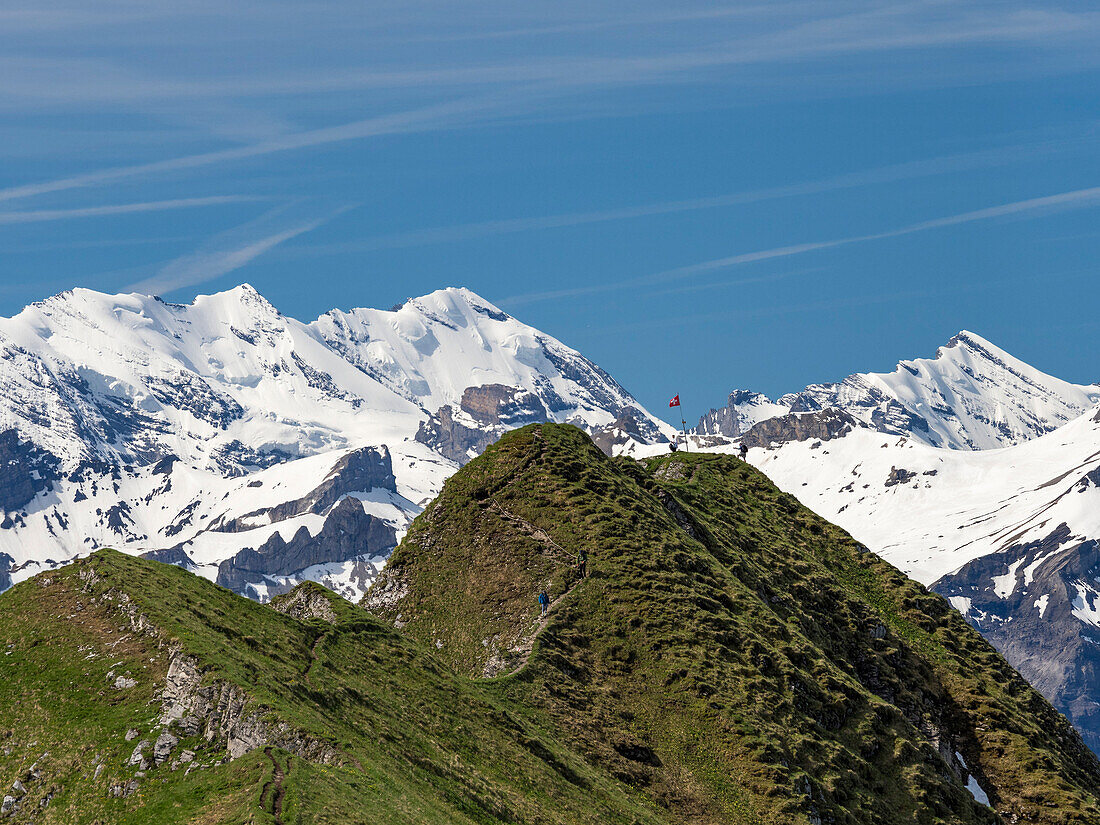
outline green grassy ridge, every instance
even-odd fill
[[[496,646],[535,637],[531,658],[516,674],[489,681],[504,697],[537,710],[546,725],[596,766],[632,786],[675,821],[788,822],[884,823],[995,822],[996,815],[973,800],[929,741],[940,737],[962,752],[998,810],[1027,822],[1070,823],[1100,822],[1100,766],[1069,725],[942,601],[774,487],[764,475],[733,457],[680,453],[642,462],[607,458],[575,427],[534,425],[508,434],[448,481],[441,495],[415,522],[365,602],[464,673],[481,675]],[[547,586],[556,603],[540,631],[534,595]],[[574,570],[574,553],[588,551],[590,575],[581,581]],[[378,593],[405,594],[395,602],[378,602]]]
[[[260,750],[221,765],[225,747],[182,738],[180,746],[195,749],[202,770],[150,767],[131,796],[112,797],[109,787],[134,780],[139,768],[125,764],[137,741],[155,739],[169,651],[178,648],[206,668],[204,682],[225,681],[245,688],[253,706],[274,723],[282,722],[338,750],[337,764],[316,764],[276,749],[273,754],[285,771],[282,823],[658,823],[660,815],[630,789],[564,746],[534,716],[485,685],[455,674],[428,650],[315,584],[304,587],[327,594],[337,621],[298,620],[238,596],[181,569],[103,550],[58,572],[21,583],[0,598],[0,644],[13,654],[0,657],[0,707],[11,709],[0,724],[0,781],[9,787],[37,759],[41,779],[27,782],[28,795],[10,821],[50,823],[271,823],[271,760]],[[132,634],[119,598],[124,592],[132,609],[156,629],[155,635]],[[136,677],[135,687],[116,692],[106,679],[109,668]],[[137,740],[124,740],[130,727],[142,732]],[[37,805],[47,792],[54,794],[44,809]],[[107,766],[98,778],[94,766]]]

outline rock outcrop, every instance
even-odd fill
[[[541,398],[533,392],[499,384],[489,384],[477,387],[469,387],[464,391],[457,411],[452,405],[446,405],[421,424],[414,439],[433,448],[448,458],[461,464],[480,453],[505,431],[530,423],[548,420],[549,413]]]
[[[265,577],[289,576],[314,565],[380,556],[396,545],[396,530],[391,524],[365,512],[360,500],[348,496],[338,503],[329,514],[316,536],[303,526],[286,542],[278,532],[257,549],[245,548],[219,565],[216,583],[241,593],[248,584],[263,581]]]
[[[60,478],[59,472],[60,464],[58,459],[46,451],[39,448],[32,442],[22,440],[15,429],[7,429],[0,433],[0,509],[5,515],[0,526],[6,528],[12,526],[12,520],[8,514],[21,510],[40,492],[47,489]]]
[[[257,525],[275,523],[309,513],[322,514],[329,510],[340,498],[351,493],[365,493],[375,489],[385,490],[396,493],[396,484],[389,449],[384,445],[376,447],[365,447],[342,456],[319,485],[306,495],[273,507],[259,509],[237,518],[215,524],[210,529],[221,532],[239,532],[250,529]]]
[[[793,441],[804,441],[814,439],[824,441],[840,437],[861,425],[854,417],[843,411],[831,407],[817,412],[797,412],[764,420],[756,424],[740,438],[740,442],[750,447],[766,447]]]
[[[204,683],[204,671],[197,659],[177,651],[171,658],[162,699],[160,723],[167,727],[177,726],[184,736],[200,736],[213,745],[225,748],[230,758],[235,759],[251,751],[274,745],[316,763],[333,764],[343,761],[334,746],[298,731],[286,722],[272,720],[241,687],[222,680],[215,680]],[[156,752],[169,748],[158,739]]]

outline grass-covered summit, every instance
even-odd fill
[[[727,457],[677,454],[643,463],[606,457],[574,427],[538,425],[511,433],[456,475],[416,522],[367,602],[374,615],[311,583],[263,606],[179,569],[105,550],[0,595],[0,758],[0,821],[43,823],[507,823],[659,825],[663,823],[1096,823],[1100,766],[1068,725],[953,610],[780,492],[751,467]],[[544,587],[554,600],[548,617],[540,620],[535,596]],[[995,814],[965,790],[968,779],[987,793]],[[581,550],[588,556],[588,577],[577,575]]]
[[[578,429],[556,425],[534,425],[509,434],[457,474],[415,523],[365,601],[367,606],[470,677],[494,676],[502,695],[535,711],[561,740],[676,821],[888,823],[993,822],[996,816],[967,790],[968,781],[1008,821],[1100,823],[1100,765],[1072,728],[947,604],[777,489],[763,474],[732,456],[677,453],[643,462],[606,458]],[[540,620],[535,595],[545,587],[554,599],[548,619]],[[587,553],[588,577],[579,578],[576,559]]]

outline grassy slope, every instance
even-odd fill
[[[537,708],[545,724],[598,767],[615,775],[680,821],[805,822],[815,816],[837,823],[992,822],[995,817],[964,790],[930,741],[943,740],[947,758],[960,749],[997,809],[1036,823],[1100,822],[1100,765],[1062,718],[944,603],[779,491],[759,472],[731,457],[676,454],[645,463],[606,459],[574,428],[539,424],[510,434],[459,473],[414,525],[367,602],[462,671],[479,676],[494,659],[521,665],[525,644],[539,628],[534,593],[547,586],[557,602],[526,665],[513,675],[488,681],[503,697]],[[580,582],[572,566],[579,547],[589,551],[590,576]]]
[[[111,784],[126,784],[138,770],[125,764],[137,740],[124,741],[128,728],[141,730],[141,738],[156,740],[157,688],[163,686],[168,652],[157,640],[174,640],[209,666],[208,679],[225,679],[244,686],[272,716],[333,743],[341,755],[342,766],[317,766],[278,750],[274,753],[285,773],[282,823],[658,822],[659,818],[620,783],[592,768],[493,691],[451,672],[423,648],[333,595],[337,623],[295,620],[177,569],[104,550],[57,573],[20,584],[0,599],[0,645],[12,654],[0,657],[0,706],[7,709],[0,724],[0,783],[23,777],[29,792],[14,820],[46,823],[273,822],[271,793],[261,793],[273,774],[270,760],[259,750],[233,762],[184,773],[164,765],[148,770],[135,794],[121,799],[108,794]],[[131,634],[127,619],[104,593],[123,590],[160,633],[158,638]],[[205,766],[219,760],[225,750],[184,739]],[[107,671],[134,676],[137,684],[128,690],[114,690]],[[80,575],[93,568],[102,580],[87,589]],[[35,761],[40,779],[24,779]],[[39,815],[39,800],[52,793],[50,803]],[[106,767],[97,779],[93,769],[101,761]]]

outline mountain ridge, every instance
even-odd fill
[[[599,707],[604,731],[624,726],[609,705],[620,698],[629,708],[630,749],[645,763],[633,772],[660,776],[664,764],[681,764],[675,732],[745,726],[756,733],[766,767],[720,769],[738,776],[788,775],[796,788],[803,770],[808,782],[800,806],[812,821],[922,821],[921,816],[967,822],[967,798],[925,788],[923,807],[903,800],[920,771],[882,781],[897,788],[897,795],[862,792],[858,778],[892,770],[869,756],[876,748],[847,739],[861,699],[827,699],[812,685],[871,691],[873,705],[893,705],[937,746],[947,764],[985,770],[980,785],[1006,820],[1085,814],[1075,802],[1015,809],[995,780],[994,754],[1016,752],[1007,738],[977,747],[953,726],[968,718],[979,740],[987,724],[977,718],[1004,700],[984,698],[997,682],[1014,697],[1039,696],[1006,669],[991,677],[994,658],[960,669],[953,657],[994,651],[940,597],[930,594],[777,490],[762,474],[734,457],[700,453],[666,455],[640,461],[604,458],[577,432],[548,423],[513,431],[449,480],[440,497],[415,522],[363,604],[422,643],[434,645],[454,667],[475,676],[514,672],[517,679],[551,680],[544,703],[562,716]],[[1019,718],[1004,705],[999,720],[1063,719],[1034,705]],[[1056,725],[1088,763],[1095,760],[1064,719]],[[583,724],[574,733],[580,747],[599,754],[604,749]],[[531,594],[543,588],[556,606],[540,621]],[[709,653],[683,658],[679,646],[692,640]],[[662,685],[677,692],[674,702],[645,696]],[[759,810],[793,818],[796,810],[778,803]],[[881,638],[893,652],[890,666],[873,651]],[[587,554],[587,577],[578,574],[576,553]],[[844,763],[844,776],[833,776],[834,759]],[[739,679],[759,667],[762,678]],[[814,672],[810,685],[797,673]]]
[[[1100,573],[1094,547],[1100,536],[1100,503],[1092,476],[1100,459],[1100,386],[1072,384],[1042,373],[976,334],[963,329],[931,358],[902,361],[892,373],[857,373],[837,384],[815,384],[773,402],[756,393],[734,391],[726,407],[702,417],[696,436],[700,450],[730,451],[741,445],[750,448],[749,457],[783,488],[825,517],[834,520],[888,560],[942,594],[1051,700],[1076,723],[1090,746],[1100,753],[1100,613],[1093,609],[1099,596],[1093,581]]]
[[[764,395],[745,390],[735,390],[722,410],[713,409],[702,416],[695,431],[699,434],[739,437],[764,420],[795,413],[809,413],[831,408],[842,410],[879,432],[910,437],[935,447],[969,450],[998,448],[1022,442],[1059,428],[1100,402],[1100,384],[1076,385],[1043,373],[973,332],[962,330],[936,351],[935,357],[900,361],[891,373],[855,373],[836,383],[811,385],[772,401]]]

